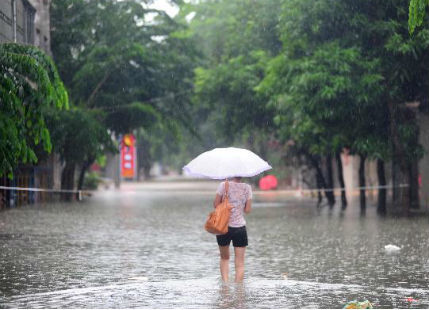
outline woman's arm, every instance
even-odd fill
[[[248,199],[246,202],[244,210],[245,213],[247,214],[251,212],[251,209],[252,199]]]
[[[222,196],[218,194],[216,194],[216,196],[213,202],[214,209],[215,207],[216,209],[216,206],[220,204],[222,200]]]

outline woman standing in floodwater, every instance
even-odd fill
[[[244,213],[250,213],[251,209],[252,195],[252,191],[251,186],[245,183],[241,183],[241,177],[236,177],[229,181],[228,182],[228,190],[227,188],[229,202],[233,207],[230,214],[228,229],[228,233],[216,236],[220,252],[220,268],[222,280],[228,283],[229,269],[229,261],[230,255],[229,246],[232,240],[234,249],[235,261],[235,282],[242,282],[244,275],[244,264],[245,250],[248,243],[246,227],[246,222],[244,218]],[[220,204],[225,193],[225,182],[221,182],[217,190],[216,195],[213,203],[215,208]]]

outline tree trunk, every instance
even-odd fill
[[[398,178],[397,176],[398,172],[398,168],[397,159],[395,155],[394,154],[394,148],[392,145],[392,155],[393,153],[391,164],[391,169],[392,189],[392,204],[395,205],[397,204],[399,194],[398,191]]]
[[[419,196],[418,169],[418,165],[417,161],[415,161],[410,164],[409,171],[409,186],[410,208],[413,209],[419,209]]]
[[[326,183],[323,174],[322,170],[319,163],[319,160],[315,158],[315,156],[310,155],[310,159],[313,166],[316,170],[316,178],[319,185],[320,183],[320,188],[324,189],[327,189]],[[328,191],[325,190],[325,195],[328,201],[329,206],[333,206],[335,203],[333,192],[328,190]]]
[[[393,193],[392,200],[394,207],[398,210],[407,212],[411,204],[410,189],[410,166],[402,161],[404,161],[399,153],[395,150],[392,159],[392,179]]]
[[[404,109],[399,112],[397,105],[390,103],[388,105],[390,117],[390,135],[392,139],[392,168],[393,204],[397,209],[408,212],[410,208],[418,208],[418,182],[417,159],[413,162],[410,163],[407,159],[406,152],[400,138],[398,127],[398,121],[411,122],[415,121],[415,117],[414,112]],[[407,141],[412,145],[418,144],[418,131],[416,131],[414,137],[415,141]]]
[[[330,205],[332,208],[335,203],[335,194],[333,188],[334,188],[333,175],[332,159],[332,155],[330,154],[329,153],[326,157],[327,178],[327,187],[332,190],[329,191],[329,192],[331,196],[331,201],[334,203],[330,204]]]
[[[83,163],[80,171],[79,174],[77,189],[78,190],[82,190],[83,188],[84,183],[85,175],[87,171],[91,166],[95,159],[89,159]],[[79,199],[79,193],[76,194],[77,199]]]
[[[89,168],[94,161],[95,160],[90,159],[90,160],[85,161],[82,165],[79,175],[78,181],[77,190],[82,190],[84,182],[85,176],[86,173]]]
[[[144,179],[147,180],[151,179],[151,173],[150,175],[151,165],[146,163],[146,164],[143,165]]]
[[[320,206],[323,200],[323,198],[320,188],[319,188],[317,193],[318,195],[318,201],[317,205]]]
[[[316,172],[316,180],[318,191],[318,201],[317,206],[320,207],[323,201],[322,189],[323,187],[323,179],[322,181],[321,177],[317,171]]]
[[[73,163],[66,162],[66,164],[62,172],[61,177],[61,189],[64,190],[73,190],[74,188],[74,179],[75,167],[75,163],[71,162]],[[71,201],[73,197],[73,193],[62,193],[61,198],[62,196],[62,200],[67,201]]]
[[[151,178],[150,171],[152,166],[153,160],[151,154],[151,142],[146,139],[143,137],[139,137],[139,144],[137,153],[138,159],[138,167],[139,165],[138,174],[138,178],[141,179],[140,171],[143,169],[143,177],[146,181],[147,180]]]
[[[344,178],[343,171],[343,167],[341,159],[341,153],[339,152],[336,153],[336,158],[338,174],[338,179],[341,189],[341,206],[342,210],[345,210],[347,207],[347,200],[346,195]]]
[[[366,155],[360,155],[359,175],[360,198],[360,202],[361,214],[365,214],[366,210],[366,191],[365,186],[366,188],[365,175],[365,167]]]
[[[386,214],[386,190],[385,185],[386,187],[386,179],[385,172],[384,161],[380,159],[377,159],[377,168],[378,184],[381,188],[378,189],[378,198],[377,213],[382,214],[382,215]]]
[[[5,205],[5,207],[11,207],[13,202],[12,201],[13,197],[12,192],[11,190],[5,190],[4,193],[3,201]],[[12,181],[9,177],[4,177],[6,187],[15,186]]]

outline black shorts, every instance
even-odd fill
[[[228,227],[228,233],[227,233],[223,235],[218,235],[216,236],[218,245],[221,246],[229,246],[232,239],[233,245],[235,247],[246,247],[248,244],[246,226],[241,226],[243,227]]]

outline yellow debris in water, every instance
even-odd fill
[[[373,308],[371,303],[367,300],[366,300],[362,302],[354,301],[352,301],[348,303],[344,306],[344,309],[371,309]]]

